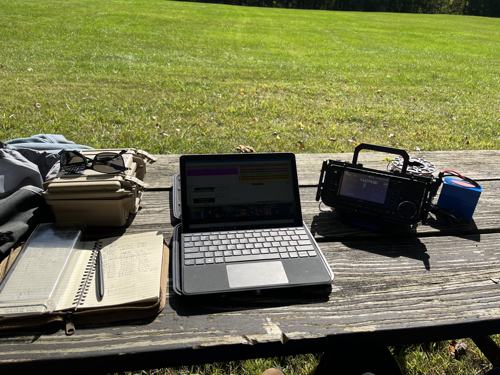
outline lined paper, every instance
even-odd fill
[[[103,299],[99,301],[98,297],[95,273],[94,273],[86,295],[76,309],[81,309],[97,307],[103,307],[155,300],[159,299],[163,246],[163,235],[152,232],[100,240],[104,273],[104,285],[105,291]],[[75,298],[79,295],[82,277],[73,278],[65,293],[58,310],[68,309],[74,307]],[[74,273],[83,276],[96,242],[86,242],[82,250],[83,254]]]

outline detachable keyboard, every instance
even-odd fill
[[[225,263],[242,262],[257,260],[279,259],[313,257],[318,255],[304,227],[296,228],[274,229],[266,229],[239,231],[182,234],[183,257],[185,266],[205,265]]]

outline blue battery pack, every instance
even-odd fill
[[[457,179],[449,177],[445,177],[440,195],[437,204],[439,207],[454,211],[459,211],[463,216],[463,220],[470,221],[471,219],[481,194],[482,189],[481,185],[477,186],[471,183],[461,179]]]

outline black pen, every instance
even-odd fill
[[[103,264],[101,251],[99,249],[97,257],[97,278],[99,299],[101,300],[104,296],[105,291],[104,288],[104,279]]]

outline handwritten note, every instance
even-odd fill
[[[77,309],[112,306],[137,302],[145,302],[159,299],[163,246],[163,236],[152,232],[106,239],[101,241],[102,249],[102,258],[104,273],[105,294],[102,300],[98,299],[95,274],[87,288],[87,292]],[[78,295],[81,284],[81,276],[80,279],[73,278],[58,308],[61,310],[74,308],[75,296]],[[74,272],[83,275],[86,267],[91,259],[91,255],[95,242],[87,242],[84,246],[83,254]]]

